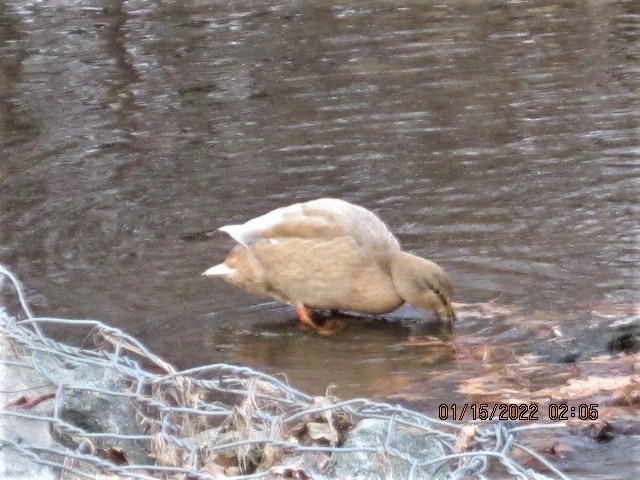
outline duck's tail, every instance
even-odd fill
[[[225,263],[221,263],[208,269],[201,275],[208,276],[216,276],[227,275],[232,274],[235,270],[229,267]]]

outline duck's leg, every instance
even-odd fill
[[[303,325],[309,326],[317,330],[318,326],[316,325],[311,317],[310,311],[303,305],[298,305],[295,307],[300,323]]]

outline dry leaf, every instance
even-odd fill
[[[315,464],[318,470],[322,472],[323,471],[329,466],[331,460],[331,456],[325,452],[319,452],[316,456],[316,464]]]
[[[228,467],[224,469],[224,475],[233,477],[241,475],[242,472],[241,472],[240,468],[236,466],[231,466],[233,467]]]
[[[307,434],[310,439],[314,441],[315,444],[326,445],[335,445],[337,442],[337,434],[333,428],[327,423],[310,422],[306,424],[307,430]]]
[[[616,405],[625,405],[627,406],[640,405],[640,384],[634,382],[634,383],[615,391],[612,395],[611,400],[611,404]]]
[[[302,457],[297,457],[292,461],[286,464],[272,467],[268,470],[273,474],[287,479],[302,480],[307,480],[311,478],[307,472]]]
[[[633,378],[627,375],[622,376],[604,377],[591,375],[586,380],[576,379],[572,379],[568,380],[567,385],[557,389],[552,389],[551,393],[553,398],[565,398],[574,400],[578,398],[583,398],[609,391],[622,389],[633,384]]]
[[[548,450],[548,454],[554,455],[560,458],[567,458],[571,454],[575,453],[575,449],[567,443],[559,442],[555,442]]]
[[[477,431],[477,425],[467,424],[461,430],[456,440],[454,447],[454,453],[460,453],[464,452],[469,451],[472,444]]]
[[[237,466],[237,460],[225,453],[219,453],[213,458],[215,458],[214,463],[224,468],[234,467]]]
[[[10,402],[3,406],[0,410],[3,410],[9,407],[18,407],[22,409],[30,409],[45,401],[50,399],[55,398],[55,392],[51,393],[33,397],[22,396]]]
[[[495,372],[483,377],[471,378],[462,382],[459,388],[460,392],[467,395],[487,395],[489,394],[496,397],[507,395],[515,395],[522,394],[522,392],[513,388],[513,385],[509,384],[507,386],[507,380],[499,373]]]

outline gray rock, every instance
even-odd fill
[[[61,478],[58,471],[27,456],[24,452],[29,452],[34,448],[60,448],[49,434],[47,422],[23,418],[9,415],[14,408],[8,406],[0,417],[0,436],[3,440],[0,444],[0,479],[23,480],[55,480]],[[0,408],[18,400],[24,392],[26,396],[35,396],[48,393],[54,390],[45,377],[30,368],[9,363],[0,362],[0,382],[3,386],[0,390]],[[4,337],[0,335],[0,360],[28,364],[27,359],[21,349]],[[37,416],[51,416],[53,402],[49,400],[21,413],[27,413]]]
[[[115,393],[126,393],[129,389],[127,379],[113,368],[106,368],[89,364],[68,364],[52,354],[35,354],[33,358],[34,366],[56,384],[63,384],[62,397],[55,400],[60,403],[59,418],[87,432],[123,435],[144,435],[133,402],[127,397]],[[105,436],[90,439],[95,449],[118,452],[131,464],[151,464],[154,460],[148,456],[148,442],[132,439],[122,439]],[[76,449],[81,439],[71,433],[52,428],[52,433],[59,442],[71,449]],[[93,388],[115,392],[110,394],[85,389]]]
[[[442,463],[416,468],[411,477],[412,463],[383,451],[390,421],[379,419],[364,419],[359,422],[353,430],[348,433],[343,448],[376,448],[379,452],[344,452],[334,453],[327,472],[327,478],[333,478],[343,480],[381,480],[386,479],[401,480],[410,478],[417,480],[434,480],[447,478],[449,473],[448,467]],[[417,429],[395,424],[390,433],[389,448],[401,453],[408,458],[416,459],[419,463],[437,459],[445,455],[442,445],[434,438]]]

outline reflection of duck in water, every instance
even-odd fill
[[[451,325],[456,321],[451,302],[453,286],[446,272],[435,263],[402,251],[398,241],[379,218],[367,209],[338,199],[324,198],[277,209],[239,225],[230,225],[219,228],[238,242],[223,262],[205,271],[202,275],[220,275],[228,282],[254,293],[276,299],[294,306],[302,323],[317,328],[307,309],[342,310],[374,314],[386,313],[396,309],[405,302],[424,310],[434,310],[440,320]]]

